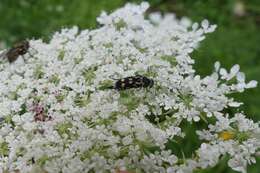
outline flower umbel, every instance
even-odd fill
[[[235,170],[245,172],[248,164],[255,163],[255,157],[260,148],[259,131],[259,124],[247,119],[243,113],[238,112],[233,115],[225,114],[224,109],[230,107],[239,107],[242,103],[236,101],[229,94],[236,92],[242,92],[246,89],[256,87],[257,81],[246,82],[244,73],[240,72],[238,65],[234,65],[229,71],[221,67],[219,62],[215,62],[215,72],[205,77],[199,76],[193,68],[194,60],[189,56],[204,38],[205,34],[215,31],[216,25],[210,25],[207,20],[193,24],[188,18],[176,19],[174,14],[151,13],[147,19],[143,16],[149,5],[145,2],[138,5],[128,4],[110,14],[103,12],[97,19],[100,25],[97,29],[80,31],[75,27],[55,33],[49,43],[45,43],[41,40],[30,40],[29,53],[24,55],[11,64],[5,59],[0,59],[0,173],[17,171],[24,172],[70,173],[87,172],[163,172],[167,173],[186,172],[215,166],[222,156],[229,155],[228,165]],[[202,120],[208,123],[208,128],[197,131],[201,145],[190,158],[178,155],[178,150],[168,144],[185,138],[182,123],[196,123]],[[120,79],[128,79],[127,84],[135,83],[137,87],[122,87],[126,82],[120,81],[121,89],[117,90],[112,87]],[[143,87],[138,78],[128,78],[136,75],[143,76],[142,80],[150,79],[150,87]]]

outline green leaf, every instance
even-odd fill
[[[72,123],[68,122],[65,122],[57,125],[57,129],[56,129],[61,137],[62,136],[65,134],[70,135],[70,128],[72,128]]]
[[[46,155],[43,156],[36,161],[37,164],[41,166],[42,166],[46,163],[45,162],[49,160],[49,157]]]
[[[63,61],[63,60],[65,56],[65,52],[66,51],[62,50],[59,52],[58,59],[58,60]]]
[[[58,75],[56,73],[54,76],[53,74],[49,80],[50,83],[54,83],[56,86],[59,84],[60,80]]]
[[[129,90],[125,91],[120,91],[120,95],[119,102],[124,105],[128,108],[128,112],[129,111],[133,110],[137,108],[140,102],[140,99],[139,98],[135,96],[135,94]]]
[[[38,65],[37,65],[35,69],[33,74],[35,79],[41,79],[42,78],[44,74],[42,68],[42,66]]]
[[[113,87],[114,83],[113,81],[109,80],[105,80],[101,82],[99,88],[97,89],[103,90],[108,89],[112,87]]]
[[[123,19],[121,19],[116,23],[114,23],[114,25],[117,31],[118,30],[119,30],[123,28],[127,27],[127,25]]]
[[[91,99],[90,101],[90,94],[92,93],[88,92],[87,93],[83,95],[77,94],[74,100],[74,104],[77,106],[81,107],[85,107],[89,102],[90,104]]]
[[[4,157],[7,156],[8,156],[9,152],[8,142],[7,144],[7,142],[4,142],[0,143],[0,156]]]
[[[177,65],[176,57],[175,56],[165,55],[166,56],[162,56],[161,59],[166,61],[170,63],[172,65],[170,66],[174,66],[173,67]]]
[[[98,67],[96,65],[95,67],[91,67],[87,69],[85,69],[82,71],[82,75],[83,75],[86,82],[88,83],[94,79],[96,75],[95,73]]]

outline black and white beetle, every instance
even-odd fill
[[[154,83],[155,82],[151,79],[144,76],[138,75],[134,76],[132,76],[123,78],[116,81],[114,85],[114,86],[109,87],[110,89],[123,90],[134,88],[149,88],[153,87]]]

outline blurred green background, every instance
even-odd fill
[[[239,64],[249,80],[255,79],[260,83],[260,0],[186,0],[150,0],[151,7],[149,11],[174,12],[178,17],[185,16],[189,17],[194,21],[200,21],[206,18],[211,22],[218,25],[217,31],[207,36],[206,40],[203,41],[199,49],[194,52],[192,56],[196,61],[195,67],[200,75],[204,76],[212,72],[215,61],[220,61],[224,67],[229,68],[234,64]],[[0,48],[8,47],[17,41],[27,38],[42,38],[47,41],[54,32],[64,27],[70,27],[76,25],[82,29],[87,28],[95,28],[97,24],[95,18],[99,15],[102,10],[110,11],[124,5],[127,2],[142,2],[139,0],[128,1],[124,0],[36,0],[0,0]],[[256,121],[260,121],[260,89],[259,88],[249,90],[244,93],[233,96],[245,103],[240,109],[245,112],[248,116]],[[235,172],[226,166],[225,159],[214,168],[203,171],[197,171],[200,173],[208,173],[212,172],[219,173],[228,173]],[[196,138],[194,134],[194,127],[190,126],[186,130],[191,132],[185,147],[191,150],[196,142]],[[249,167],[248,173],[260,173],[260,160],[259,158],[257,164]],[[232,112],[238,110],[227,110]]]

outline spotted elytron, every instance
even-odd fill
[[[123,78],[116,81],[114,85],[115,86],[109,87],[112,89],[120,90],[124,90],[134,88],[142,88],[153,87],[154,83],[155,82],[151,79],[144,76],[138,75],[134,76],[132,76]]]

